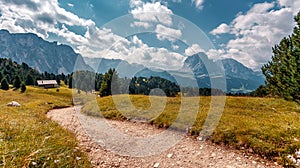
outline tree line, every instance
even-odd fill
[[[114,94],[138,94],[148,95],[150,94],[159,95],[163,94],[160,92],[151,92],[153,89],[158,88],[162,90],[166,96],[173,97],[177,95],[180,90],[179,86],[175,83],[163,78],[157,77],[152,77],[148,78],[144,77],[122,78],[119,77],[117,71],[114,69],[110,69],[104,74],[100,74],[88,71],[77,71],[71,74],[68,83],[69,88],[76,88],[79,90],[87,92],[94,90],[98,92],[100,96],[108,96]]]
[[[162,96],[175,97],[181,93],[183,97],[184,96],[198,96],[225,95],[226,93],[219,89],[205,88],[180,87],[177,83],[169,81],[169,80],[159,77],[152,76],[148,78],[144,77],[122,78],[119,77],[117,71],[114,69],[110,69],[104,74],[100,74],[88,71],[77,71],[71,74],[68,82],[69,88],[77,88],[79,93],[81,91],[90,92],[94,90],[102,97],[117,94],[126,94],[153,95]]]
[[[79,91],[89,92],[93,91],[97,92],[101,96],[108,96],[114,94],[133,94],[154,95],[161,96],[165,95],[169,97],[176,97],[181,91],[183,96],[195,96],[200,95],[205,96],[216,95],[224,95],[224,92],[218,89],[202,88],[181,87],[176,83],[160,77],[153,77],[145,78],[147,77],[120,78],[115,69],[109,69],[105,74],[101,74],[89,71],[76,71],[70,74],[56,74],[45,72],[42,73],[32,68],[25,63],[19,64],[11,59],[0,58],[0,89],[9,90],[9,85],[12,85],[14,90],[21,89],[21,92],[25,92],[27,86],[33,86],[37,85],[36,80],[56,80],[59,86],[61,85],[61,81],[70,88],[75,88]]]
[[[59,85],[61,80],[65,80],[69,77],[63,74],[63,73],[58,75],[51,73],[46,73],[48,72],[41,73],[35,69],[31,68],[28,64],[25,63],[19,64],[11,59],[12,58],[0,58],[0,89],[5,90],[9,90],[9,85],[12,85],[14,90],[16,90],[20,89],[22,93],[26,91],[26,87],[27,85],[31,85],[32,86],[37,85],[36,81],[39,80],[56,80]]]

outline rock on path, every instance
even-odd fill
[[[185,136],[174,146],[167,150],[152,156],[140,157],[122,156],[106,148],[104,144],[99,143],[89,131],[85,130],[79,119],[83,115],[72,107],[69,108],[52,110],[46,114],[47,116],[61,125],[74,133],[79,143],[80,149],[86,152],[94,168],[95,167],[169,167],[198,168],[202,167],[223,168],[244,168],[281,167],[271,162],[264,160],[258,157],[245,154],[240,151],[233,150],[204,141],[198,141],[189,136]],[[128,135],[136,137],[144,137],[159,134],[165,130],[158,129],[153,126],[143,123],[124,121],[118,121],[104,120],[110,125],[121,132]],[[98,119],[100,124],[104,119],[89,117],[85,116],[85,121],[93,123],[90,128],[97,128],[97,131],[101,130],[101,125],[96,125],[98,123],[94,121]],[[114,139],[111,141],[120,141],[122,140]],[[97,132],[98,135],[101,132]]]

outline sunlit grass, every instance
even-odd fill
[[[209,139],[218,144],[223,144],[228,145],[251,152],[258,154],[269,159],[273,159],[282,164],[287,164],[286,155],[294,153],[296,149],[300,149],[300,107],[298,103],[290,102],[281,99],[267,98],[234,97],[227,97],[225,108],[220,110],[224,110],[217,127]],[[129,95],[119,95],[119,96],[99,98],[85,104],[83,108],[83,112],[89,115],[104,117],[111,119],[141,119],[157,126],[167,128],[171,126],[182,130],[188,126],[184,125],[193,121],[193,125],[189,129],[191,135],[199,135],[199,134],[206,119],[211,105],[211,97],[196,97],[188,98],[188,102],[190,102],[191,106],[187,106],[184,109],[180,108],[183,100],[179,97],[171,98],[166,98],[166,105],[163,109],[158,103],[157,111],[152,114],[147,113],[152,105],[149,96],[131,95],[129,99],[134,108],[126,108],[126,99]],[[163,98],[156,97],[151,97],[161,103]],[[197,112],[196,120],[194,123],[193,116]],[[199,102],[199,107],[194,106]],[[152,100],[154,105],[155,107],[155,100]],[[177,119],[179,113],[181,117]],[[119,108],[123,106],[125,108]]]
[[[49,89],[47,90],[39,88],[27,87],[27,91],[22,94],[18,91],[4,91],[0,90],[0,142],[0,167],[89,167],[90,165],[86,156],[78,149],[74,135],[46,117],[46,112],[53,108],[55,108],[71,106],[71,101],[72,95],[70,90],[66,88],[60,88],[58,93],[56,89]],[[14,100],[20,103],[22,107],[10,107],[6,106],[7,103]]]

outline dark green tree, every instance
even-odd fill
[[[9,90],[9,85],[6,78],[3,78],[1,81],[1,89],[4,90]]]
[[[56,81],[58,85],[61,85],[61,81],[59,77],[56,77]]]
[[[73,88],[73,77],[71,75],[68,81],[68,86],[69,88]]]
[[[253,92],[253,96],[258,97],[264,97],[268,95],[268,94],[266,86],[261,85]]]
[[[64,80],[64,84],[67,85],[68,85],[68,78],[65,78]]]
[[[26,86],[24,82],[22,82],[21,87],[21,93],[24,93],[26,90]]]
[[[34,85],[35,82],[33,76],[30,74],[29,73],[26,77],[25,84],[28,85]]]
[[[2,72],[0,72],[0,82],[2,80],[3,76]]]
[[[15,89],[19,89],[21,86],[21,80],[19,76],[17,75],[14,77],[13,86]]]
[[[300,11],[295,18],[295,20],[297,23],[296,27],[295,27],[292,35],[288,37],[283,38],[280,43],[273,48],[273,53],[272,60],[270,61],[262,67],[262,71],[266,78],[266,84],[268,92],[274,96],[278,96],[288,100],[292,100],[300,102],[300,43]]]
[[[119,94],[119,78],[115,69],[109,69],[108,72],[105,73],[102,80],[100,89],[99,93],[101,97],[106,96],[112,95],[112,93],[115,94]]]

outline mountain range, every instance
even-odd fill
[[[168,71],[164,70],[156,69],[151,69],[142,65],[138,64],[131,64],[126,61],[119,59],[91,58],[84,57],[84,59],[88,65],[90,65],[95,71],[100,73],[104,73],[110,68],[115,68],[117,71],[120,77],[124,77],[143,76],[143,77],[158,76],[180,84],[181,86],[190,87],[211,88],[211,78],[223,77],[226,82],[226,89],[228,92],[239,93],[243,93],[250,92],[254,90],[264,83],[265,79],[261,72],[255,72],[251,69],[246,67],[239,62],[233,59],[223,59],[219,61],[214,61],[208,58],[206,54],[202,53],[199,53],[188,57],[185,61],[183,66],[177,70]]]
[[[69,74],[75,70],[88,70],[100,73],[105,73],[110,68],[115,68],[117,71],[120,77],[124,77],[143,76],[143,77],[158,76],[177,83],[183,86],[196,87],[211,87],[211,79],[220,76],[220,69],[223,70],[223,75],[226,80],[226,86],[227,92],[232,92],[236,93],[241,92],[249,92],[254,90],[264,83],[264,78],[261,72],[255,72],[237,61],[233,59],[225,59],[218,61],[210,60],[204,53],[200,53],[187,57],[184,63],[183,67],[178,67],[178,70],[167,71],[165,70],[149,68],[139,64],[132,64],[120,59],[91,58],[83,57],[74,51],[71,46],[46,41],[34,34],[30,33],[12,34],[5,30],[0,30],[0,57],[5,58],[10,58],[18,63],[24,62],[41,72],[45,71],[56,74],[61,73]],[[215,69],[215,67],[222,65],[221,67]]]
[[[243,93],[250,92],[254,90],[264,83],[265,79],[261,72],[254,72],[252,69],[248,68],[239,62],[235,60],[230,58],[224,59],[218,61],[214,61],[210,59],[203,53],[199,53],[194,55],[187,58],[184,63],[184,67],[188,67],[192,70],[194,75],[197,80],[198,86],[202,88],[211,86],[210,79],[211,78],[220,76],[225,75],[227,92],[239,93]],[[208,73],[208,68],[210,70]],[[214,68],[219,67],[220,68]]]
[[[80,55],[74,52],[74,51],[71,47],[67,45],[59,44],[56,42],[49,42],[44,40],[36,35],[31,33],[27,33],[11,34],[5,30],[0,30],[0,57],[5,58],[10,58],[18,63],[24,62],[41,72],[47,71],[46,72],[58,74],[59,73],[71,73],[76,65],[77,69],[83,69],[92,70],[84,61]]]

